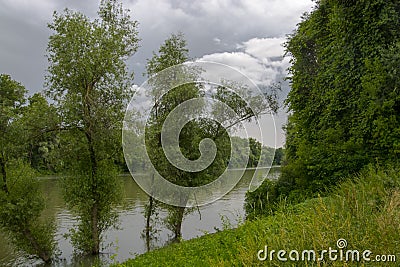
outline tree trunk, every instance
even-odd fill
[[[98,205],[96,201],[92,207],[91,217],[92,235],[92,240],[93,244],[91,249],[91,253],[92,255],[96,255],[99,254],[100,248],[100,242],[98,224]]]
[[[89,128],[85,133],[88,144],[89,153],[90,157],[91,169],[91,178],[92,196],[94,203],[91,208],[91,230],[92,242],[91,255],[95,255],[99,254],[100,250],[100,235],[98,227],[98,223],[99,209],[97,195],[98,194],[97,189],[97,162],[96,155],[93,143],[93,137],[92,139],[91,129]]]
[[[4,157],[5,156],[1,155],[0,160],[0,171],[2,176],[3,184],[2,188],[4,192],[8,194],[9,190],[8,192],[7,179],[7,175],[5,163]]]
[[[32,246],[38,254],[38,255],[43,261],[47,263],[51,261],[51,255],[49,255],[49,253],[40,247],[40,246],[32,234],[29,228],[25,228],[23,231],[24,236],[28,239]]]
[[[96,154],[94,146],[93,133],[93,128],[94,122],[92,117],[91,106],[90,94],[93,88],[93,85],[88,85],[84,102],[84,120],[86,125],[85,134],[88,143],[88,147],[91,167],[91,187],[93,204],[91,208],[91,230],[92,242],[91,255],[98,255],[100,251],[100,235],[98,225],[99,213],[97,185],[97,171],[98,167]]]
[[[181,230],[182,226],[183,219],[185,208],[186,207],[174,207],[177,209],[176,214],[177,217],[176,218],[174,230],[174,240],[175,242],[179,242],[182,236]]]
[[[86,132],[86,136],[88,143],[90,157],[91,167],[91,182],[93,198],[94,203],[91,209],[91,228],[92,242],[91,255],[95,255],[99,254],[100,250],[100,235],[98,227],[99,208],[98,204],[97,193],[98,195],[97,188],[97,161],[95,151],[93,144],[93,140],[90,132]]]
[[[150,234],[151,224],[150,226],[151,221],[151,217],[153,212],[153,204],[154,200],[152,196],[149,196],[149,205],[146,214],[146,227],[145,231],[146,243],[147,250],[149,253],[150,249],[150,241],[151,239]]]

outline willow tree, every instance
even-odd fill
[[[168,94],[164,99],[160,93],[162,91],[159,87],[165,84],[154,84],[154,89],[150,93],[153,97],[154,108],[150,118],[150,122],[146,132],[147,146],[151,159],[159,171],[163,173],[169,180],[174,179],[176,184],[176,177],[183,176],[178,174],[176,168],[171,167],[162,150],[161,144],[158,141],[164,121],[169,112],[175,107],[186,100],[197,97],[199,92],[197,88],[190,85],[184,94],[182,88],[175,90],[174,95]],[[152,58],[148,60],[146,67],[146,74],[150,77],[170,67],[186,62],[189,58],[185,40],[183,34],[172,34],[160,47],[158,53],[154,53]],[[185,211],[185,207],[176,207],[166,205],[169,214],[166,219],[167,226],[174,234],[174,239],[178,241],[181,236],[181,227]],[[150,223],[151,217],[155,211],[157,203],[153,197],[149,195],[149,204],[147,205],[145,214],[146,218],[146,240],[149,244],[149,233],[151,228]],[[180,179],[181,181],[186,178]]]
[[[98,18],[91,20],[84,14],[66,9],[62,14],[54,13],[52,22],[47,26],[55,32],[50,37],[47,50],[49,63],[48,72],[46,76],[47,92],[56,102],[63,119],[62,128],[69,130],[62,135],[66,144],[63,152],[70,174],[63,183],[65,200],[72,210],[76,212],[80,220],[77,230],[72,230],[71,238],[75,248],[87,253],[98,254],[104,231],[115,225],[118,216],[112,208],[120,199],[120,182],[117,176],[113,158],[121,152],[121,140],[120,136],[124,109],[133,76],[127,69],[126,60],[135,53],[138,47],[137,22],[131,20],[128,11],[123,9],[122,4],[113,0],[102,0],[98,12]]]
[[[152,85],[149,93],[152,97],[153,107],[147,122],[145,135],[146,147],[150,160],[159,174],[171,183],[184,187],[197,187],[211,183],[224,172],[228,165],[231,153],[231,145],[229,131],[243,121],[250,120],[263,112],[273,111],[277,101],[274,97],[266,98],[272,101],[260,101],[257,110],[252,110],[248,104],[236,93],[227,88],[231,88],[244,91],[251,90],[243,84],[226,80],[222,80],[220,85],[206,84],[199,82],[184,82],[180,85],[170,89],[168,79],[176,81],[199,81],[202,73],[206,70],[199,67],[185,67],[180,69],[172,68],[172,73],[162,71],[173,66],[186,62],[189,58],[185,40],[183,34],[174,34],[161,45],[159,49],[147,63],[147,75],[150,77],[148,83]],[[209,139],[215,144],[216,150],[212,162],[205,168],[195,171],[190,171],[176,167],[174,160],[181,160],[173,157],[167,157],[165,148],[172,148],[172,144],[162,144],[162,134],[164,125],[170,128],[180,129],[178,148],[174,146],[175,151],[179,150],[183,157],[191,161],[199,159],[202,155],[200,147],[202,140]],[[178,199],[179,203],[174,206],[167,205],[168,213],[166,220],[166,225],[174,233],[174,240],[181,239],[181,231],[184,215],[194,209],[187,209],[188,195],[181,194]],[[208,105],[205,99],[209,96],[217,103],[221,102],[233,110],[236,116],[229,115],[221,104]],[[182,107],[184,103],[193,103],[177,118],[171,119],[174,115],[170,116],[176,108]],[[146,214],[148,231],[151,213],[154,212],[154,202],[151,196]],[[180,128],[181,119],[188,121]],[[212,119],[206,116],[207,112],[213,115]],[[225,127],[219,122],[226,122]],[[189,114],[201,115],[193,117]],[[260,100],[252,97],[253,101]],[[199,101],[194,104],[193,99]]]
[[[26,149],[26,144],[30,142],[32,130],[26,123],[27,118],[33,115],[29,113],[31,105],[25,107],[26,99],[25,95],[26,91],[23,85],[12,79],[9,75],[1,74],[0,79],[0,186],[0,229],[6,233],[10,238],[11,242],[20,250],[32,255],[36,255],[46,262],[50,262],[55,248],[55,243],[53,237],[55,226],[52,220],[42,221],[41,214],[45,207],[44,199],[40,189],[36,174],[24,160]]]

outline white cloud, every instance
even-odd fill
[[[238,46],[239,48],[243,48],[245,52],[257,58],[261,59],[275,57],[279,57],[283,56],[284,52],[284,48],[282,44],[287,40],[283,37],[275,37],[273,38],[253,38],[245,42]]]
[[[286,70],[289,66],[289,57],[283,57],[284,49],[282,45],[286,39],[283,37],[277,37],[275,38],[252,38],[237,45],[237,51],[232,52],[214,53],[203,56],[199,60],[213,61],[231,66],[239,70],[243,73],[258,85],[267,86],[286,75]],[[266,145],[279,147],[283,145],[285,141],[285,134],[281,126],[287,121],[287,114],[281,109],[275,117],[276,133],[271,120],[265,121],[261,124],[264,128],[266,136],[263,136],[262,141]],[[280,101],[284,100],[287,91],[279,93]],[[252,125],[249,131],[252,135],[257,132]],[[214,75],[218,75],[222,77],[225,74],[219,73],[214,73]],[[260,137],[256,137],[260,140]]]
[[[272,81],[275,76],[275,73],[269,69],[266,69],[261,62],[257,59],[248,54],[241,52],[225,52],[223,53],[217,53],[203,56],[200,60],[218,62],[232,67],[238,70],[249,78],[257,84],[268,84]]]
[[[289,57],[283,57],[284,50],[282,44],[285,40],[285,38],[253,38],[238,45],[237,46],[238,51],[230,52],[214,53],[202,56],[199,60],[208,61],[213,61],[231,66],[239,70],[257,84],[260,85],[270,85],[271,82],[276,80],[277,75],[283,76],[282,75],[289,65]]]
[[[220,44],[221,42],[222,41],[218,38],[217,37],[213,38],[213,40],[216,44]]]

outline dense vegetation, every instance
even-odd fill
[[[399,170],[390,169],[386,171],[371,169],[353,177],[331,190],[328,197],[318,197],[296,205],[289,205],[285,201],[278,204],[275,216],[262,217],[252,221],[248,221],[236,229],[227,229],[218,233],[203,236],[199,238],[172,245],[141,255],[117,266],[162,266],[186,266],[335,266],[376,266],[399,266],[394,262],[379,263],[375,262],[356,262],[330,261],[326,253],[323,261],[296,262],[289,259],[286,253],[287,262],[279,261],[275,255],[273,260],[260,261],[257,257],[257,253],[267,245],[269,251],[273,250],[300,251],[300,258],[302,250],[314,250],[318,259],[321,255],[321,250],[337,249],[336,241],[343,237],[347,242],[346,249],[363,251],[369,249],[372,253],[369,258],[373,260],[376,255],[395,255],[397,260],[400,256],[398,249],[400,237],[399,229],[400,225],[400,175]]]
[[[400,84],[398,73],[400,62],[399,48],[400,44],[400,3],[396,1],[347,1],[325,0],[318,3],[314,12],[306,16],[286,45],[287,50],[293,58],[290,70],[291,89],[286,103],[291,113],[287,127],[286,158],[287,164],[283,171],[283,178],[292,188],[316,191],[336,183],[350,173],[356,172],[369,163],[383,163],[397,160],[400,156],[400,98],[397,91]]]
[[[398,72],[400,64],[400,1],[354,1],[322,0],[317,2],[313,12],[306,14],[296,30],[289,38],[286,44],[287,53],[292,56],[289,79],[291,83],[291,89],[286,102],[290,114],[286,128],[286,155],[281,177],[277,183],[267,183],[247,199],[248,209],[261,214],[270,213],[263,208],[283,197],[295,203],[324,192],[350,174],[358,171],[368,164],[373,163],[383,165],[396,163],[400,157],[400,96],[398,92],[400,84]]]
[[[45,263],[50,261],[55,248],[55,243],[53,239],[53,234],[55,229],[53,220],[43,221],[40,217],[45,206],[44,199],[39,188],[36,173],[31,167],[34,163],[31,151],[33,144],[39,144],[44,140],[39,137],[37,129],[31,122],[39,114],[34,110],[38,103],[48,103],[39,95],[34,95],[26,106],[26,90],[21,84],[13,80],[8,75],[2,74],[0,78],[0,156],[0,226],[5,232],[16,247],[30,254],[38,255]],[[48,113],[50,106],[42,105],[41,114],[49,115],[48,119],[53,117]]]

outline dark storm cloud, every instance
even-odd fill
[[[88,15],[94,16],[97,8],[97,3],[93,2],[89,4],[85,1],[43,1],[3,0],[0,4],[0,73],[6,73],[11,75],[13,79],[21,82],[31,93],[43,90],[44,78],[44,74],[47,67],[47,60],[45,57],[48,38],[51,33],[47,27],[47,23],[51,22],[52,13],[56,10],[61,12],[64,8],[69,7],[78,10],[85,10]]]
[[[214,0],[194,1],[179,1],[175,0],[165,1],[148,0],[146,1],[138,1],[128,4],[141,25],[141,31],[144,47],[148,45],[157,44],[172,32],[182,31],[186,34],[193,56],[198,57],[209,53],[227,51],[233,51],[237,44],[256,37],[279,37],[292,32],[302,13],[310,9],[311,1],[275,0],[253,0],[231,1]],[[216,38],[220,41],[215,42]]]
[[[29,90],[36,91],[41,90],[43,82],[43,73],[46,63],[44,56],[48,33],[45,27],[41,27],[18,15],[18,13],[2,8],[0,10],[0,30],[1,34],[0,47],[0,73],[8,73],[15,79],[23,83]]]
[[[170,34],[180,31],[185,34],[192,56],[197,57],[220,52],[233,52],[238,45],[252,38],[273,37],[279,37],[291,32],[299,20],[300,15],[311,8],[311,1],[273,0],[234,0],[230,1],[216,0],[195,1],[163,0],[138,0],[136,1],[123,1],[124,6],[130,9],[132,18],[139,21],[139,34],[142,40],[141,47],[137,53],[129,62],[136,74],[135,83],[141,83],[144,79],[142,75],[146,59],[151,57],[152,53]],[[47,61],[44,57],[48,39],[51,32],[47,29],[47,23],[51,21],[51,17],[54,10],[61,11],[67,7],[71,9],[80,11],[91,17],[96,16],[99,1],[61,0],[57,1],[51,0],[1,0],[0,5],[0,73],[8,73],[21,82],[32,92],[42,90],[44,72],[47,66]]]

